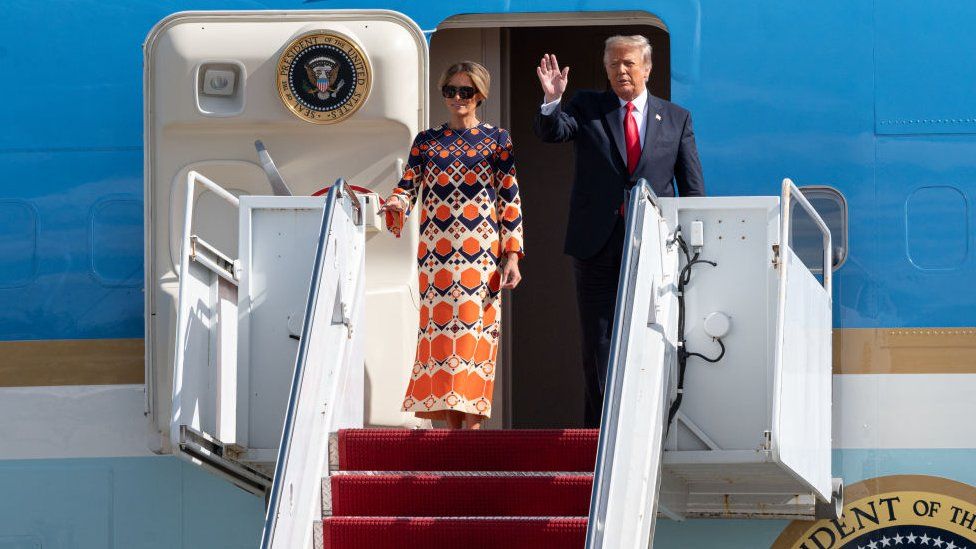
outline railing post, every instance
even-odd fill
[[[791,216],[791,200],[795,198],[798,204],[807,212],[822,234],[823,256],[823,285],[829,298],[832,303],[832,281],[833,261],[832,238],[829,228],[816,210],[790,178],[784,178],[782,183],[781,212],[781,257],[785,259],[787,247],[791,248],[792,223]]]
[[[195,241],[200,250],[194,250],[195,239],[193,232],[194,200],[198,183],[237,209],[240,204],[239,199],[222,187],[198,172],[192,170],[187,173],[184,218],[180,252],[179,275],[189,272],[190,261],[194,259],[213,273],[212,293],[218,325],[212,341],[218,348],[213,362],[216,369],[211,378],[216,385],[210,397],[214,399],[216,420],[215,436],[223,443],[232,444],[237,443],[237,344],[236,329],[237,325],[236,290],[232,282],[233,276],[212,261],[211,252],[197,253],[203,249],[212,250],[211,246]],[[180,358],[191,317],[178,314],[176,345],[174,355],[173,395],[184,396],[184,365]],[[170,437],[174,447],[178,447],[180,439],[179,430],[187,412],[181,402],[174,402],[170,422]],[[181,294],[178,301],[183,302],[182,288],[185,281],[181,281]]]

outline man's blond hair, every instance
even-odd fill
[[[605,44],[603,60],[604,65],[608,64],[609,58],[609,51],[616,47],[620,47],[637,48],[641,49],[643,60],[645,65],[650,68],[652,65],[652,47],[647,38],[641,35],[632,35],[630,36],[616,35],[606,39]]]

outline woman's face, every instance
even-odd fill
[[[459,118],[474,114],[478,102],[484,99],[480,93],[475,93],[475,95],[467,99],[463,99],[460,92],[455,93],[453,97],[443,99],[446,107],[448,111]],[[476,88],[471,78],[467,73],[461,72],[453,75],[448,81],[446,85],[458,88],[465,87]]]

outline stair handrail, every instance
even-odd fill
[[[781,231],[784,248],[791,247],[792,236],[791,201],[795,200],[806,212],[813,221],[822,235],[823,255],[824,266],[823,271],[823,286],[829,299],[832,299],[832,281],[833,261],[832,238],[830,229],[817,211],[790,178],[784,178],[782,182],[781,203]],[[781,258],[786,256],[781,253]],[[781,275],[785,279],[785,274]]]
[[[339,428],[362,427],[363,402],[362,379],[358,380],[358,390],[346,390],[357,372],[361,379],[364,340],[361,322],[365,298],[364,262],[365,242],[362,207],[358,196],[343,179],[339,179],[326,196],[303,325],[267,510],[261,544],[262,549],[304,549],[310,547],[313,521],[321,518],[319,498],[308,499],[308,489],[320,494],[319,484],[328,471],[327,453],[329,434]],[[351,207],[353,214],[354,242],[337,238],[343,205]],[[338,358],[331,370],[313,368],[312,360],[324,356]],[[296,429],[308,427],[309,421],[316,425],[309,438],[296,442]],[[331,326],[345,329],[326,331]],[[311,397],[308,402],[301,399],[302,395]],[[340,253],[339,247],[344,247],[347,254]],[[305,491],[296,495],[296,489]]]
[[[780,205],[780,244],[774,255],[778,276],[776,311],[773,389],[773,418],[770,446],[775,460],[787,466],[811,485],[823,500],[830,503],[833,490],[830,465],[831,425],[829,407],[832,397],[832,351],[831,347],[833,250],[830,228],[791,179],[783,178]],[[803,208],[821,233],[823,250],[823,280],[818,282],[813,269],[803,263],[792,248],[792,200]],[[797,353],[796,341],[813,342],[821,352],[815,355]],[[798,315],[789,309],[790,302],[794,306],[807,304],[815,308]],[[811,415],[810,410],[823,408],[814,403],[828,404],[826,416]],[[799,446],[790,434],[804,432],[802,451],[796,451]],[[808,299],[790,300],[792,292],[807,293]],[[823,300],[819,314],[814,314],[818,298]],[[787,415],[783,410],[800,408]],[[812,419],[818,417],[822,420],[811,424]]]
[[[627,340],[619,335],[623,330],[616,330],[611,346],[600,427],[598,447],[587,535],[587,549],[602,547],[602,525],[608,506],[611,468],[616,441],[616,428],[619,418],[623,376],[619,372],[621,355],[626,352]],[[621,326],[630,319],[633,305],[627,295],[635,282],[633,271],[639,254],[640,241],[635,242],[634,235],[637,225],[643,221],[643,209],[639,207],[641,199],[649,199],[654,193],[642,179],[632,192],[626,211],[627,218],[620,276],[618,287],[626,291],[618,291],[615,310],[614,326]]]
[[[671,343],[661,321],[653,315],[659,299],[673,290],[655,288],[653,280],[641,280],[638,276],[643,240],[648,228],[648,214],[655,211],[658,215],[652,218],[659,223],[659,234],[668,232],[660,202],[647,181],[641,178],[630,194],[626,210],[626,227],[608,368],[608,376],[603,406],[586,541],[586,549],[600,549],[613,547],[620,540],[608,538],[608,520],[619,521],[622,517],[611,517],[611,485],[617,453],[647,457],[650,445],[643,448],[621,448],[617,435],[625,414],[639,414],[651,399],[625,394],[625,378],[640,380],[643,388],[656,387],[661,404],[666,397],[668,370],[666,366]],[[649,329],[664,336],[664,369],[642,368],[642,372],[627,372],[625,365],[633,325],[644,322]],[[658,471],[649,471],[643,477],[641,485],[635,487],[640,501],[624,502],[632,508],[646,504],[650,488],[656,489]],[[655,428],[660,439],[658,446],[663,443],[663,423]],[[637,304],[636,296],[638,290],[648,299]],[[653,521],[650,526],[633,524],[634,528],[648,528],[653,536]],[[634,405],[637,409],[625,410],[623,405]],[[616,501],[613,506],[618,511],[623,507]],[[662,254],[661,258],[662,266],[667,262]],[[663,404],[658,412],[663,415]],[[624,476],[634,471],[624,471]],[[609,537],[619,536],[619,531]],[[641,434],[638,439],[645,440]]]
[[[173,365],[173,395],[184,395],[183,387],[184,371],[184,351],[190,318],[182,309],[185,296],[187,281],[183,277],[188,272],[191,258],[235,286],[238,282],[238,274],[233,267],[235,260],[226,256],[193,235],[193,217],[197,184],[201,185],[218,197],[236,209],[240,209],[240,200],[226,189],[195,170],[190,170],[187,174],[183,231],[181,237],[180,263],[178,275],[179,279],[177,324]],[[227,380],[227,383],[219,382],[214,395],[216,416],[231,418],[229,425],[218,423],[216,436],[234,432],[233,418],[236,418],[236,398],[226,398],[230,394],[236,395],[236,375],[234,376],[217,376],[221,380]],[[180,431],[184,410],[182,402],[174,402],[170,415],[170,430],[169,437],[173,448],[178,448],[180,444]],[[207,255],[197,253],[198,246],[207,249],[217,256],[225,260],[221,266],[207,258]]]

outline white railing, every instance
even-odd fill
[[[832,288],[833,254],[831,233],[826,223],[791,179],[785,177],[782,183],[781,204],[781,228],[780,232],[783,236],[781,242],[788,246],[792,239],[791,201],[795,200],[807,213],[814,222],[822,236],[823,252],[823,286],[828,297],[832,297]],[[815,270],[810,268],[811,273]]]
[[[627,210],[627,225],[611,345],[607,387],[604,402],[586,545],[588,549],[646,548],[653,537],[661,472],[661,458],[666,428],[669,388],[676,349],[677,307],[676,288],[678,264],[677,245],[668,242],[671,233],[649,184],[642,179],[631,194]]]
[[[831,440],[832,358],[831,354],[832,306],[832,243],[830,229],[791,179],[784,179],[782,185],[778,286],[773,394],[773,423],[771,433],[771,447],[774,457],[826,501],[831,501],[832,492],[830,452]],[[818,282],[812,270],[805,266],[790,246],[792,226],[790,214],[792,199],[802,207],[820,230],[823,244],[823,283]],[[817,409],[824,413],[810,413]]]
[[[237,395],[237,288],[239,279],[234,260],[193,234],[194,201],[198,183],[237,209],[240,205],[240,200],[222,187],[196,171],[187,173],[185,210],[180,258],[179,301],[173,381],[173,403],[170,426],[170,438],[174,448],[178,448],[181,440],[180,431],[183,426],[211,433],[224,443],[232,444],[236,441]],[[192,373],[185,368],[188,361],[200,364],[209,364],[211,368],[195,368]],[[208,330],[192,330],[192,323],[204,323]]]
[[[365,301],[365,238],[362,209],[358,197],[341,179],[328,193],[324,210],[301,337],[262,538],[261,549],[305,549],[311,547],[314,521],[321,519],[321,481],[329,474],[327,457],[329,435],[340,428],[362,427],[364,408],[364,331],[363,312]]]
[[[677,223],[681,212],[696,211],[708,218],[706,199],[690,199],[686,211],[674,200],[657,201],[647,182],[641,181],[630,197],[605,396],[586,543],[588,549],[644,549],[652,545],[662,486],[663,447],[668,427],[667,405],[682,391],[677,381],[678,313],[679,247],[667,220]],[[751,240],[753,261],[760,257],[768,270],[767,253],[772,252],[776,273],[768,273],[778,291],[775,313],[768,326],[777,330],[768,352],[774,373],[772,424],[757,422],[757,427],[769,429],[770,473],[780,474],[785,470],[792,479],[785,494],[816,493],[822,500],[831,501],[830,455],[830,422],[831,236],[825,223],[792,182],[784,180],[779,219],[768,218],[769,240]],[[823,234],[825,272],[822,285],[789,247],[791,226],[790,211],[793,201],[805,209]],[[747,476],[736,477],[737,451],[719,452],[710,464],[689,462],[692,466],[707,465],[712,469],[688,469],[689,474],[710,478],[715,466],[728,466],[730,477],[749,482]],[[683,509],[670,509],[664,500],[660,510],[669,516],[680,516]],[[713,239],[712,250],[715,254],[730,253]],[[764,385],[757,389],[765,396],[768,390]],[[750,487],[738,486],[740,494]],[[735,269],[734,260],[725,267]],[[767,368],[764,363],[752,367]]]

